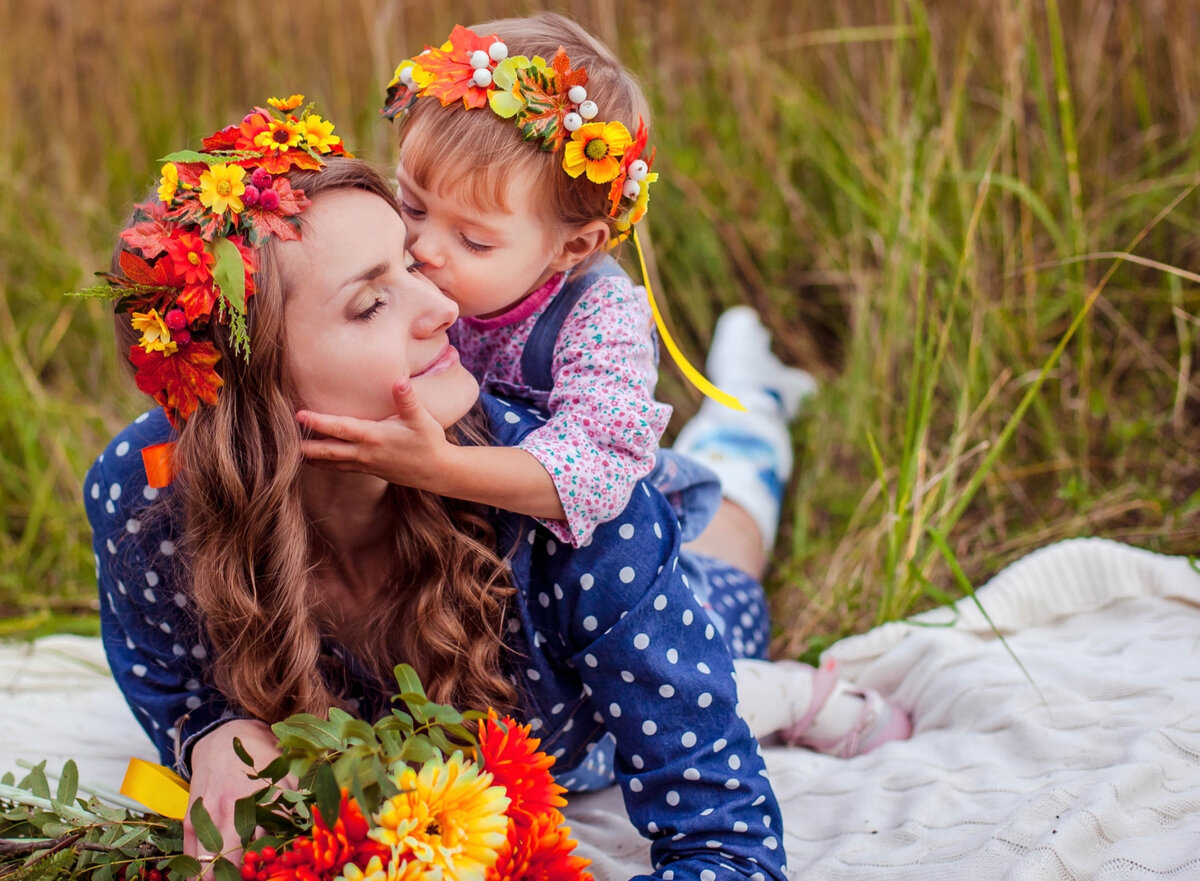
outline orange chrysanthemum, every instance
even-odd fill
[[[510,717],[500,719],[494,711],[489,711],[488,717],[479,721],[478,729],[479,751],[484,769],[492,774],[495,783],[504,786],[511,803],[508,811],[509,817],[528,818],[554,812],[567,803],[561,794],[567,790],[555,782],[549,770],[554,763],[554,758],[537,750],[541,740],[530,737],[530,725],[519,725]]]
[[[511,823],[509,837],[496,862],[488,871],[485,881],[594,881],[593,876],[585,870],[591,860],[573,854],[576,843],[570,836],[570,828],[564,825],[564,816],[555,810],[533,817],[530,826],[519,828]]]

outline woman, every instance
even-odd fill
[[[446,339],[457,310],[432,284],[413,271],[391,185],[365,163],[321,154],[322,137],[292,145],[264,110],[206,140],[207,161],[188,153],[164,178],[159,198],[126,233],[114,281],[125,308],[116,321],[138,367],[138,383],[164,405],[121,431],[87,474],[84,492],[95,537],[106,651],[126,698],[165,759],[186,774],[223,829],[232,830],[232,802],[255,787],[231,746],[237,737],[261,767],[276,751],[267,723],[291,713],[343,706],[371,719],[385,711],[390,669],[401,660],[416,666],[432,698],[463,706],[508,708],[532,723],[564,784],[579,789],[616,775],[634,824],[650,838],[658,877],[784,877],[780,818],[754,737],[738,713],[733,660],[684,575],[677,516],[662,494],[643,486],[622,516],[600,528],[589,546],[572,551],[530,520],[400,489],[367,475],[307,467],[301,459],[297,407],[364,420],[385,419],[409,388],[441,425],[464,437],[472,415],[499,443],[512,444],[538,421],[524,406],[480,394]],[[744,572],[710,559],[702,564],[713,604],[752,624],[761,653],[767,621],[760,586]],[[149,486],[139,451],[173,441],[174,482],[165,490]],[[802,677],[787,723],[817,715]],[[737,544],[739,530],[761,545],[751,520],[716,529]],[[185,850],[200,851],[189,829]]]

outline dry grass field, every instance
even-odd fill
[[[548,7],[573,15],[618,49],[652,97],[661,180],[649,221],[658,289],[683,347],[699,361],[719,310],[742,301],[757,306],[776,335],[779,355],[818,374],[824,387],[795,433],[799,466],[769,584],[777,616],[777,654],[810,654],[834,638],[954,597],[1033,547],[1074,535],[1103,535],[1176,554],[1200,550],[1200,377],[1194,363],[1200,319],[1197,115],[1200,110],[1200,16],[1195,3],[1162,0],[839,0],[833,3],[581,0],[554,5],[511,2],[416,3],[393,0],[294,0],[287,4],[224,0],[187,5],[163,0],[0,0],[0,635],[95,627],[91,552],[77,486],[107,436],[144,406],[115,361],[109,317],[101,304],[63,298],[103,264],[123,214],[152,185],[159,157],[273,95],[302,92],[314,98],[361,155],[390,164],[395,136],[375,111],[396,60],[447,34],[452,24]],[[659,390],[678,410],[673,429],[697,406],[696,394],[667,366]]]

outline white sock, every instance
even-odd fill
[[[721,479],[723,495],[743,508],[756,521],[766,550],[773,548],[784,488],[791,473],[793,458],[788,422],[795,416],[803,400],[816,390],[816,381],[805,371],[784,365],[771,353],[769,335],[753,309],[743,306],[728,310],[719,319],[706,365],[709,377],[720,388],[740,399],[748,412],[735,411],[713,400],[705,400],[696,416],[682,428],[673,449],[709,466]]]
[[[806,664],[786,661],[776,662],[739,658],[734,661],[737,680],[740,713],[756,738],[763,738],[789,727],[801,719],[811,705],[814,668]],[[850,692],[848,683],[839,679],[822,708],[807,730],[807,734],[818,739],[834,739],[854,725],[862,712],[863,700],[858,694]]]

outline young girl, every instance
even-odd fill
[[[650,472],[672,408],[654,400],[657,354],[649,299],[604,252],[627,236],[646,210],[654,152],[647,147],[648,104],[636,82],[609,50],[577,25],[555,14],[455,28],[447,43],[400,64],[383,114],[405,118],[397,174],[410,247],[423,273],[459,305],[462,318],[451,333],[461,361],[489,390],[533,401],[547,419],[516,448],[454,447],[415,403],[406,385],[396,389],[397,419],[375,426],[300,414],[306,427],[348,443],[323,440],[306,443],[306,455],[360,468],[394,482],[535,516],[560,539],[578,547],[626,506],[634,483]],[[775,362],[765,369],[778,375],[782,387],[811,389],[810,379]],[[669,479],[686,462],[659,468]]]

